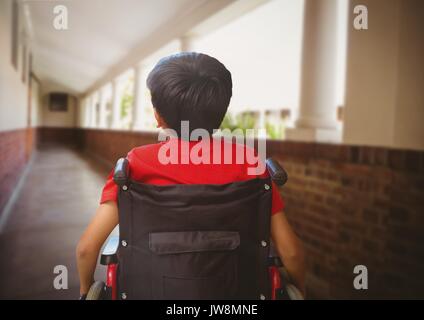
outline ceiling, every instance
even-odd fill
[[[44,86],[51,88],[65,90],[75,94],[81,94],[87,90],[112,67],[123,59],[132,49],[141,45],[148,45],[149,36],[164,25],[185,15],[189,15],[195,9],[205,4],[207,0],[97,0],[35,1],[24,1],[31,27],[33,55],[34,59],[33,70]],[[53,26],[54,16],[53,7],[61,3],[66,6],[68,13],[68,30],[56,30]]]

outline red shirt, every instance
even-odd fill
[[[236,158],[237,152],[242,152],[247,160],[248,155],[254,156],[255,151],[244,145],[221,141],[221,160],[220,164],[216,164],[219,154],[218,152],[214,159],[214,145],[210,139],[205,141],[210,146],[208,150],[204,141],[184,141],[173,138],[168,141],[155,144],[146,145],[134,148],[128,153],[127,158],[129,162],[131,178],[137,182],[159,185],[182,184],[224,184],[239,181],[243,181],[258,177],[268,177],[267,169],[261,174],[254,175],[248,174],[248,168],[256,168],[257,164],[252,165],[244,161],[241,163],[236,163]],[[108,201],[117,201],[117,186],[113,180],[113,170],[109,176],[102,192],[100,203]],[[273,182],[272,193],[272,214],[279,212],[284,208],[284,204],[277,187]],[[171,154],[170,148],[178,148],[179,152],[174,159],[176,163],[172,163],[164,164],[159,161],[159,155],[166,155],[168,158]],[[209,159],[209,163],[193,163],[191,157],[185,164],[183,158],[189,151],[191,156],[194,152],[203,159]],[[224,164],[224,151],[227,146],[231,151],[231,164]],[[168,153],[163,151],[162,147],[167,148]]]

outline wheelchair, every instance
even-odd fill
[[[272,196],[272,180],[276,185],[283,186],[287,180],[287,173],[274,159],[267,159],[266,166],[269,173],[269,178],[255,178],[251,180],[220,185],[171,185],[161,186],[139,183],[130,179],[129,164],[127,159],[121,157],[116,164],[113,178],[118,187],[119,236],[110,237],[101,254],[100,263],[107,267],[106,281],[95,281],[87,294],[87,300],[165,299],[170,300],[222,300],[227,299],[250,300],[303,300],[301,293],[293,284],[280,259],[273,249],[270,239],[270,215]]]

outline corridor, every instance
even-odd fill
[[[157,142],[161,125],[188,120],[186,114],[210,122],[216,115],[217,108],[201,116],[209,103],[196,101],[191,108],[186,107],[186,92],[227,83],[229,92],[229,77],[218,81],[216,75],[204,77],[204,67],[187,81],[171,81],[175,75],[167,74],[156,92],[148,82],[162,58],[172,56],[210,56],[222,63],[231,75],[231,94],[225,99],[211,91],[197,92],[196,96],[225,100],[219,124],[213,124],[214,128],[245,134],[251,128],[263,142],[265,156],[278,160],[288,173],[288,181],[279,191],[284,202],[284,215],[304,245],[306,260],[305,285],[307,299],[365,299],[424,298],[424,125],[424,91],[421,86],[424,81],[424,0],[54,0],[50,1],[0,0],[0,299],[74,299],[79,298],[75,246],[98,206],[103,185],[115,162],[135,147]],[[59,265],[67,268],[68,289],[54,289],[55,269]],[[358,268],[366,271],[366,285],[354,286]],[[188,90],[173,89],[173,82],[191,84]],[[96,279],[104,280],[105,267],[98,266]]]
[[[0,265],[0,299],[76,299],[79,295],[77,272],[75,258],[75,248],[79,238],[96,210],[102,187],[109,169],[74,149],[55,145],[40,148],[34,155],[28,173],[16,202],[11,208],[6,221],[2,221],[0,239],[0,254],[2,263]],[[69,279],[69,290],[56,290],[53,286],[53,280],[56,275],[52,272],[57,264],[67,266]],[[97,275],[100,279],[104,267],[98,267]]]

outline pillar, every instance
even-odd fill
[[[138,130],[142,129],[143,125],[142,126],[143,118],[143,114],[146,103],[145,90],[146,92],[146,85],[144,75],[144,68],[143,64],[138,64],[134,69],[134,103],[133,107],[132,128],[134,130]]]
[[[97,110],[97,106],[99,99],[98,92],[95,92],[92,96],[90,106],[90,127],[95,128],[98,126],[98,120],[97,115],[98,117]]]
[[[121,107],[120,109],[121,101],[121,86],[120,79],[117,78],[112,81],[112,111],[111,109],[112,115],[112,128],[115,129],[119,129],[121,126]]]
[[[107,112],[106,108],[107,100],[106,88],[102,88],[99,93],[100,97],[99,98],[99,122],[98,126],[101,128],[107,128]]]
[[[337,117],[336,84],[337,76],[336,72],[337,54],[337,24],[338,2],[331,0],[306,0],[305,3],[302,58],[301,85],[301,94],[298,118],[295,123],[295,128],[287,130],[287,140],[293,140],[310,141],[337,142],[341,142],[341,132],[338,128]]]

